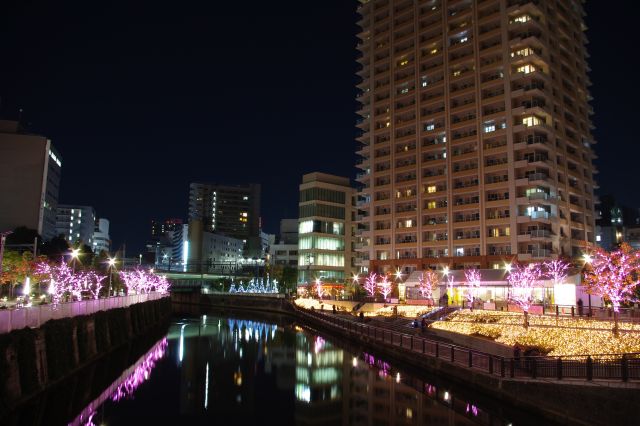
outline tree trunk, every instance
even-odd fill
[[[617,337],[619,336],[618,317],[619,313],[618,311],[614,309],[614,314],[613,312],[614,318],[614,324],[613,333],[615,337]]]
[[[528,311],[524,310],[526,311],[523,311],[524,315],[524,328],[528,328],[529,326],[528,315]]]

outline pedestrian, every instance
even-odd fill
[[[360,321],[363,322],[364,322],[364,316],[363,312],[360,312],[359,315]]]
[[[520,366],[520,361],[521,349],[517,343],[514,348],[514,359],[516,368],[519,368]]]
[[[577,300],[578,312],[578,313],[580,317],[583,315],[583,302],[581,298]]]
[[[336,306],[334,305],[332,305],[332,309],[334,314],[336,313]]]
[[[445,292],[443,296],[443,298],[444,306],[447,307],[448,305],[448,300],[449,298],[448,293]]]
[[[426,321],[424,317],[423,317],[421,321],[421,332],[425,333],[424,332],[426,328]]]

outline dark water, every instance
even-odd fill
[[[71,423],[81,425],[193,425],[451,425],[511,425],[534,424],[532,416],[507,409],[498,403],[450,386],[437,380],[422,377],[420,372],[408,373],[367,352],[349,347],[348,341],[340,344],[291,323],[205,315],[176,321],[170,328],[169,333],[128,369]]]

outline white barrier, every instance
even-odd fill
[[[0,310],[0,334],[6,333],[26,327],[37,328],[49,320],[90,314],[111,309],[125,307],[138,303],[159,299],[165,297],[169,297],[169,293],[163,294],[152,293],[112,297],[94,300],[88,300],[57,304],[59,305],[40,305],[15,309]]]

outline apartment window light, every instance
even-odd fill
[[[526,14],[515,17],[509,22],[512,23],[525,23],[531,20],[532,19],[530,15]]]
[[[433,55],[434,54],[438,53],[438,49],[436,48],[435,48],[431,50],[430,53],[431,54]]]
[[[496,130],[496,127],[494,122],[484,123],[484,133],[488,133],[493,132]]]
[[[528,74],[536,71],[536,69],[533,65],[527,64],[525,65],[523,65],[517,68],[516,72],[521,73]]]
[[[435,129],[435,125],[434,123],[430,123],[426,125],[425,128],[426,131],[431,131]]]
[[[427,187],[427,192],[430,193],[435,193],[437,190],[436,186],[434,185],[430,186]]]

